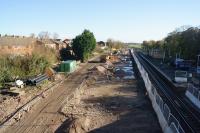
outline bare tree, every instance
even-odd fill
[[[123,44],[121,41],[119,41],[111,39],[108,39],[107,41],[107,45],[111,51],[114,47],[116,49],[120,49],[125,46]]]
[[[42,40],[47,39],[51,38],[50,37],[50,33],[47,31],[43,31],[38,34],[38,38]]]
[[[107,45],[111,50],[114,46],[114,40],[110,38],[107,40]]]
[[[30,36],[31,38],[35,38],[35,34],[33,33],[31,33]]]
[[[123,42],[119,41],[115,41],[115,46],[113,46],[117,49],[120,49],[124,47]]]
[[[59,35],[57,33],[53,33],[53,36],[52,36],[54,40],[59,38]]]

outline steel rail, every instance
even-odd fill
[[[199,120],[200,117],[192,112],[190,110],[184,103],[184,102],[180,99],[172,92],[170,88],[172,87],[171,82],[170,82],[158,71],[154,65],[143,56],[141,54],[137,53],[136,55],[138,59],[150,76],[151,79],[159,92],[165,103],[169,104],[171,110],[178,119],[179,122],[181,126],[184,130],[186,132],[200,132],[200,124]]]

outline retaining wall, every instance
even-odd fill
[[[150,79],[148,74],[135,55],[132,50],[132,52],[131,52],[136,64],[141,75],[144,81],[145,86],[149,97],[152,103],[153,108],[156,113],[157,116],[162,129],[164,133],[184,133],[184,130],[183,130],[175,116],[171,113],[169,106],[165,103],[163,101],[162,97],[157,93],[157,89],[152,83]]]

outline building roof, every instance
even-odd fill
[[[62,42],[63,41],[53,40],[54,43],[61,45],[66,45],[66,43]]]
[[[102,41],[100,41],[96,43],[100,46],[106,46],[106,43]]]
[[[67,39],[67,38],[62,41],[71,41],[71,39]]]
[[[61,39],[45,39],[43,40],[38,40],[41,42],[45,44],[54,44],[65,45],[67,43],[62,42]]]
[[[44,39],[42,40],[38,40],[41,42],[45,44],[54,44],[55,42],[51,39]]]

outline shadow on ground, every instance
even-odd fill
[[[132,97],[131,96],[123,95],[102,96],[100,97],[93,97],[84,100],[85,103],[100,107],[100,109],[106,110],[112,113],[113,114],[118,116],[117,120],[111,123],[92,130],[88,133],[161,133],[162,131],[160,125],[159,125],[157,117],[152,108],[151,103],[146,93],[146,90],[144,86],[144,83],[139,74],[136,70],[135,74],[137,78],[136,85],[137,86],[131,87],[130,88],[131,84],[127,83],[129,87],[120,87],[116,88],[116,91],[124,93],[135,92],[137,92],[137,95]],[[66,133],[66,130],[64,130],[60,130],[62,126],[65,129],[69,126],[69,123],[65,122],[63,124],[56,132],[57,133]],[[95,86],[99,86],[103,84],[101,83],[102,84],[95,84]],[[106,86],[107,83],[103,83]]]
[[[91,103],[98,102],[102,102],[102,107],[103,107],[107,110],[108,110],[115,114],[115,113],[120,115],[119,116],[118,120],[114,122],[94,130],[90,131],[90,133],[158,133],[162,132],[159,123],[158,123],[156,114],[152,111],[153,109],[144,89],[140,89],[142,90],[139,90],[139,95],[133,98],[120,96],[112,97],[102,97],[98,99],[90,99],[86,102],[93,102]],[[131,91],[130,88],[128,89],[123,90],[125,91]],[[123,88],[117,88],[121,90]],[[141,87],[142,86],[138,87],[141,88]]]
[[[67,133],[68,132],[67,129],[68,125],[69,126],[72,121],[68,119],[66,120],[62,123],[62,125],[54,132],[57,133]]]
[[[94,97],[87,99],[84,100],[84,103],[88,104],[92,104],[95,108],[99,106],[100,110],[105,110],[110,112],[114,115],[118,115],[118,120],[111,123],[96,129],[94,129],[89,133],[160,133],[162,132],[155,113],[154,112],[145,90],[143,87],[143,83],[139,82],[136,87],[131,90],[131,88],[124,89],[124,91],[128,93],[130,91],[138,91],[139,95],[132,97],[122,96],[124,95],[108,96]],[[62,124],[56,131],[56,133],[65,133],[67,132],[67,128],[70,123],[68,119],[67,121]],[[119,86],[118,90],[122,90],[121,86],[120,88]],[[139,90],[135,88],[140,88]]]

